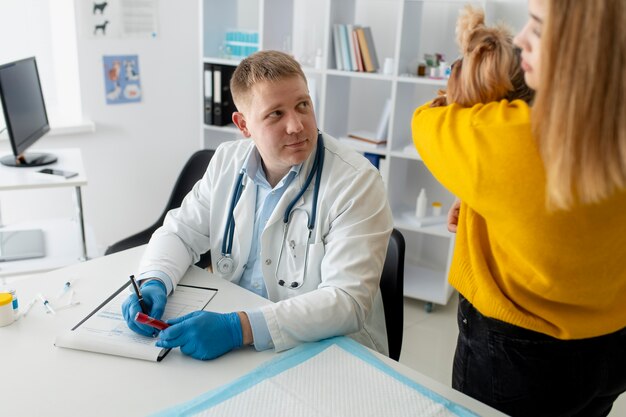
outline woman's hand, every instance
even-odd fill
[[[448,231],[453,232],[451,233],[456,233],[457,229],[460,210],[461,201],[457,198],[449,210],[447,218],[447,225]]]

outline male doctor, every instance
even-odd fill
[[[338,335],[346,335],[382,353],[389,353],[379,283],[392,225],[392,218],[382,180],[378,172],[365,158],[328,135],[318,132],[314,112],[305,77],[298,63],[289,55],[275,51],[260,51],[243,60],[231,78],[231,91],[238,111],[232,114],[233,121],[247,139],[220,144],[204,176],[186,197],[180,208],[169,212],[162,226],[152,236],[140,265],[141,292],[151,316],[161,318],[167,299],[189,267],[210,247],[213,272],[274,302],[260,309],[222,314],[206,311],[198,311],[167,321],[172,325],[158,335],[157,346],[168,348],[180,347],[183,353],[202,360],[215,358],[233,349],[252,344],[259,350],[272,348],[280,352],[304,342],[316,341]],[[123,315],[130,328],[139,334],[152,335],[154,330],[132,320],[141,308],[134,293],[123,303]]]

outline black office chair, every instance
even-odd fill
[[[161,226],[168,211],[174,208],[179,208],[184,198],[192,188],[197,181],[203,176],[214,153],[214,150],[201,150],[194,153],[189,159],[183,168],[175,184],[167,204],[163,212],[157,221],[151,226],[144,230],[115,243],[107,248],[104,255],[107,255],[148,243],[149,240],[155,230]],[[211,262],[210,253],[208,252],[200,257],[202,258],[195,264],[202,268],[206,268]]]
[[[400,231],[393,229],[389,242],[388,249],[381,278],[380,285],[383,303],[387,333],[389,352],[389,357],[397,361],[399,360],[401,351],[403,336],[403,327],[404,297],[403,293],[405,246],[405,241],[403,236]]]

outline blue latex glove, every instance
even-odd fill
[[[242,329],[240,319],[236,312],[225,314],[203,311],[196,311],[189,314],[166,321],[172,326],[160,332],[156,346],[166,348],[180,347],[181,351],[185,354],[201,360],[213,359],[243,345]]]
[[[151,280],[142,285],[140,288],[144,303],[149,310],[146,314],[156,319],[160,319],[164,312],[167,299],[167,291],[165,286],[161,281],[155,280]],[[149,326],[138,323],[134,320],[137,313],[142,311],[138,299],[137,295],[133,293],[125,300],[122,306],[122,310],[123,316],[126,321],[129,328],[139,334],[146,336],[155,336],[159,331]]]

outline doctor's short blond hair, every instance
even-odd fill
[[[283,52],[272,50],[264,50],[255,53],[242,60],[235,70],[230,81],[230,87],[233,100],[238,110],[242,111],[248,101],[250,91],[255,84],[266,81],[273,82],[289,78],[298,76],[302,78],[306,84],[307,81],[300,65],[293,57]]]

